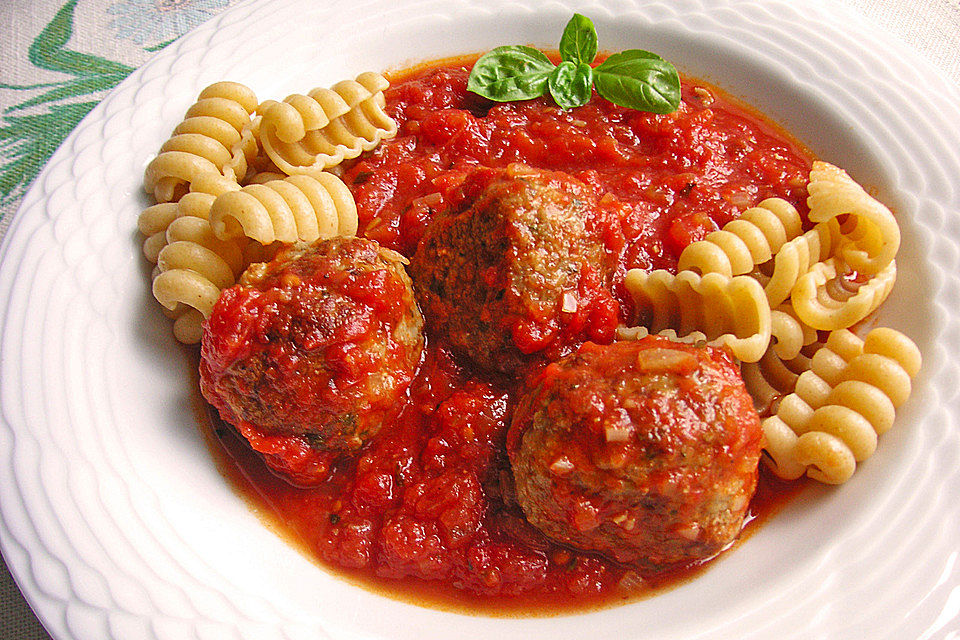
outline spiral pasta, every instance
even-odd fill
[[[243,248],[238,242],[221,240],[214,235],[208,220],[199,217],[183,216],[172,221],[166,232],[167,242],[158,254],[156,274],[153,279],[152,288],[153,295],[168,311],[174,319],[174,335],[180,342],[191,343],[199,342],[202,320],[208,317],[221,291],[234,283],[248,263],[244,260]]]
[[[249,185],[239,190],[225,193],[214,201],[210,210],[210,221],[216,235],[221,238],[249,237],[263,245],[269,245],[274,242],[292,243],[298,241],[311,242],[336,235],[355,235],[358,225],[356,204],[350,191],[340,179],[326,171],[315,176],[297,175],[260,184]]]
[[[815,265],[799,279],[791,295],[791,302],[797,317],[805,324],[816,329],[829,331],[850,327],[862,320],[878,308],[888,296],[896,280],[896,262],[892,261],[878,273],[868,280],[858,282],[839,270],[835,258]]]
[[[197,101],[187,112],[183,121],[174,129],[173,134],[162,146],[158,155],[147,166],[144,176],[144,188],[159,202],[175,201],[187,187],[201,176],[211,173],[238,181],[246,174],[248,164],[257,153],[257,142],[250,129],[251,117],[257,107],[256,95],[244,85],[233,82],[221,82],[209,86],[201,92]]]
[[[390,84],[382,75],[366,71],[352,80],[341,81],[330,88],[316,88],[306,95],[293,94],[281,102],[267,100],[259,107],[263,117],[259,125],[260,139],[266,153],[279,169],[289,175],[302,174],[315,176],[346,159],[354,158],[364,151],[374,148],[383,140],[393,137],[397,131],[396,123],[384,111],[385,101],[383,92]]]
[[[746,388],[753,398],[756,408],[762,413],[770,409],[779,398],[793,391],[799,375],[810,368],[810,356],[820,346],[817,332],[800,321],[789,304],[785,304],[771,311],[771,339],[769,347],[760,359],[754,363],[741,362],[741,372]]]
[[[749,273],[758,265],[765,263],[787,242],[800,235],[802,228],[802,221],[795,207],[782,198],[769,198],[744,211],[739,218],[728,223],[720,230],[709,234],[702,240],[690,244],[680,253],[677,270],[692,270],[703,274],[716,272],[729,277]]]
[[[368,72],[304,96],[292,96],[282,103],[267,101],[259,105],[253,90],[234,82],[219,82],[204,89],[144,172],[144,188],[158,203],[142,211],[138,220],[145,257],[155,265],[151,291],[174,322],[174,335],[183,343],[199,342],[203,322],[224,287],[232,285],[249,264],[270,260],[283,244],[357,233],[357,207],[347,186],[333,173],[285,163],[278,149],[302,158],[303,153],[313,154],[308,164],[316,164],[316,153],[325,148],[336,162],[370,149],[396,133],[396,123],[385,114],[383,90],[390,85],[382,75]]]
[[[896,410],[910,396],[913,379],[921,368],[921,355],[915,344],[900,332],[887,328],[875,328],[862,340],[846,329],[832,331],[825,344],[813,357],[809,370],[799,375],[793,392],[783,398],[775,414],[762,422],[767,442],[768,465],[780,477],[793,479],[804,473],[821,482],[838,484],[850,479],[858,463],[874,454],[878,436],[893,426]]]
[[[900,246],[900,230],[895,218],[888,208],[871,196],[843,170],[826,162],[816,161],[812,166],[808,188],[809,219],[815,223],[848,215],[853,219],[844,224],[844,237],[847,241],[839,250],[838,257],[853,270],[864,275],[877,275],[892,262]]]
[[[817,334],[814,329],[800,320],[790,304],[784,304],[779,307],[771,310],[771,343],[769,348],[778,359],[789,360],[796,358],[804,347],[817,342]]]
[[[874,201],[842,171],[826,163],[817,162],[811,172],[809,205],[812,209],[811,218],[820,220],[810,231],[784,244],[771,261],[761,265],[752,274],[763,284],[772,308],[771,353],[765,354],[758,365],[742,367],[758,406],[767,406],[769,401],[785,391],[782,385],[784,366],[796,371],[799,350],[814,344],[816,331],[833,331],[854,326],[876,310],[890,293],[896,278],[896,263],[892,258],[877,273],[861,273],[845,262],[845,256],[854,256],[855,264],[858,256],[865,256],[864,249],[898,246],[899,231],[885,233],[894,240],[883,244],[880,231],[885,225],[896,224],[885,207]],[[863,209],[876,211],[871,215],[857,215]],[[766,385],[764,377],[776,378]],[[847,194],[838,196],[836,190]]]
[[[163,305],[165,313],[174,320],[173,331],[178,341],[189,344],[198,342],[201,334],[201,324],[224,286],[232,284],[249,263],[244,254],[243,242],[235,240],[221,240],[214,235],[209,222],[209,211],[217,195],[241,188],[235,181],[216,174],[211,174],[199,178],[192,183],[190,192],[182,196],[178,202],[159,203],[144,210],[138,220],[139,231],[146,236],[143,246],[144,256],[155,265],[151,287],[155,298]]]
[[[815,264],[828,258],[835,251],[840,239],[840,225],[835,219],[827,219],[802,235],[801,217],[793,205],[779,198],[770,198],[744,211],[741,217],[728,223],[720,230],[707,235],[705,239],[690,244],[681,253],[678,260],[678,270],[691,270],[701,274],[718,273],[727,276],[750,274],[762,283],[771,307],[777,307],[787,299],[799,279]]]
[[[794,390],[799,376],[810,368],[811,359],[804,349],[793,359],[782,359],[775,354],[772,349],[768,349],[756,363],[741,362],[741,376],[758,412],[762,415],[774,413],[779,400]]]
[[[851,317],[861,313],[866,299],[883,301],[879,293],[890,286],[895,269],[890,267],[900,243],[899,228],[890,210],[871,197],[843,171],[826,162],[818,161],[812,167],[808,184],[810,220],[818,223],[809,231],[800,236],[800,217],[794,208],[783,200],[771,198],[744,212],[742,216],[684,249],[679,258],[678,269],[708,273],[715,272],[729,276],[751,273],[763,284],[772,308],[776,307],[792,296],[801,279],[805,278],[804,295],[822,285],[822,273],[831,269],[820,264],[835,258],[831,268],[840,272],[854,271],[863,276],[879,276],[883,282],[871,285],[842,315]],[[838,328],[837,324],[829,324],[825,329]]]
[[[238,242],[221,240],[214,235],[208,220],[199,217],[181,216],[172,221],[165,232],[166,242],[157,255],[157,265],[152,285],[152,293],[174,320],[174,335],[181,342],[190,344],[200,341],[201,321],[208,316],[221,291],[234,283],[249,263],[245,258],[242,245]]]
[[[172,221],[179,216],[179,203],[167,202],[153,205],[143,210],[138,217],[138,229],[145,238],[142,246],[144,255],[151,263],[156,263],[159,252],[166,244],[166,231]]]
[[[773,260],[761,266],[755,276],[764,286],[764,290],[771,307],[778,307],[789,298],[798,281],[816,264],[829,258],[835,250],[840,240],[840,226],[834,218],[816,225],[810,230],[784,244],[776,254]]]
[[[143,210],[138,219],[138,229],[146,238],[143,244],[144,255],[152,263],[157,264],[159,253],[168,242],[167,230],[171,223],[178,218],[187,216],[208,219],[211,205],[216,196],[231,190],[237,190],[241,187],[234,180],[213,174],[198,177],[191,185],[191,191],[181,197],[179,201],[158,203]]]
[[[727,277],[714,273],[701,276],[691,271],[681,271],[677,275],[661,270],[648,273],[634,268],[626,274],[625,285],[640,316],[640,323],[654,333],[672,329],[680,338],[698,331],[712,344],[722,344],[728,346],[737,358],[743,361],[756,361],[762,356],[770,340],[770,309],[760,285],[754,280],[746,276]]]

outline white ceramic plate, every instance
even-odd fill
[[[260,0],[239,5],[177,42],[130,77],[82,123],[49,163],[14,219],[0,254],[2,417],[0,428],[0,539],[4,556],[31,604],[52,634],[59,639],[387,638],[750,638],[955,638],[960,631],[960,446],[957,351],[960,347],[960,92],[910,52],[836,5],[753,0],[611,0],[588,5],[568,0],[374,0],[343,2]],[[366,592],[329,576],[269,531],[219,475],[197,427],[199,406],[190,354],[174,343],[150,293],[135,220],[147,201],[140,188],[142,169],[203,86],[224,78],[246,82],[264,99],[328,84],[356,73],[518,42],[552,47],[574,9],[593,17],[604,49],[647,48],[747,99],[791,129],[820,156],[847,169],[898,213],[904,232],[899,281],[882,319],[915,338],[925,355],[925,368],[893,431],[883,436],[878,452],[841,488],[811,490],[699,578],[650,600],[593,613],[542,619],[501,619],[465,616],[415,607]]]

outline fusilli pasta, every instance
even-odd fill
[[[912,382],[921,367],[921,357],[916,345],[900,332],[886,328],[873,329],[863,341],[847,329],[832,331],[825,345],[814,354],[809,370],[799,376],[793,392],[783,398],[775,414],[763,421],[770,467],[781,477],[792,479],[806,473],[816,480],[833,484],[845,482],[854,472],[856,463],[870,457],[876,449],[878,435],[888,430],[894,422],[895,411],[910,395]]]
[[[215,233],[221,238],[249,237],[265,246],[275,242],[292,243],[298,241],[311,242],[336,235],[355,235],[358,224],[356,205],[351,192],[339,178],[327,172],[321,172],[315,176],[297,175],[260,184],[253,184],[217,197],[210,208],[210,221]]]
[[[762,356],[770,340],[770,309],[759,283],[746,276],[727,277],[714,273],[701,276],[691,271],[682,271],[676,275],[660,270],[648,273],[634,268],[626,274],[625,284],[639,314],[638,322],[653,332],[672,330],[682,337],[699,331],[711,344],[724,344],[742,361],[756,361]]]
[[[158,155],[146,168],[144,176],[144,187],[159,203],[177,200],[184,190],[201,176],[212,173],[237,181],[244,177],[249,162],[257,154],[257,143],[250,129],[251,117],[257,106],[256,95],[248,88],[235,82],[221,82],[207,87],[200,95],[198,100],[187,112],[184,120],[175,128],[172,136],[162,146]]]
[[[769,198],[744,211],[739,218],[728,223],[721,230],[708,234],[703,240],[692,243],[681,252],[678,262],[678,270],[693,270],[701,274],[719,273],[728,277],[750,273],[755,267],[768,261],[787,242],[799,236],[802,230],[802,222],[799,214],[793,205],[780,198]]]
[[[328,88],[316,88],[306,95],[294,94],[281,101],[266,101],[260,107],[262,119],[259,125],[260,139],[266,153],[279,169],[290,175],[301,174],[317,176],[325,170],[376,146],[383,140],[394,136],[397,131],[396,123],[384,111],[385,102],[383,92],[390,84],[381,74],[367,72],[361,74],[354,80],[345,80]]]
[[[900,246],[900,230],[895,218],[887,207],[872,197],[842,169],[825,162],[819,161],[813,163],[808,184],[808,203],[810,221],[820,222],[846,215],[855,218],[844,225],[844,237],[847,241],[839,250],[838,257],[853,270],[865,276],[878,274],[892,262]]]

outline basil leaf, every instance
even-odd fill
[[[591,20],[583,15],[575,13],[564,29],[559,46],[559,50],[562,60],[567,61],[589,63],[593,61],[596,56],[598,48],[598,38],[596,30]]]
[[[670,113],[680,105],[680,84],[679,75],[674,66],[657,55],[646,51],[638,50],[628,50],[611,56],[594,69],[594,81],[598,93],[609,101],[624,107],[661,114]]]
[[[593,71],[589,64],[583,62],[563,61],[549,77],[548,85],[551,95],[558,106],[565,110],[585,105],[590,99],[592,95]]]
[[[590,67],[598,52],[598,35],[591,19],[575,12],[564,29],[559,48],[562,63],[556,67],[542,51],[526,46],[500,46],[478,59],[469,76],[467,89],[491,100],[503,102],[536,98],[548,90],[561,108],[568,109],[584,105],[590,100],[593,88],[604,98],[624,107],[661,114],[670,113],[678,108],[681,96],[679,75],[674,66],[656,54],[636,49],[614,54],[594,69]]]
[[[541,96],[547,88],[548,78],[555,66],[543,52],[527,46],[502,46],[494,49],[483,56],[476,62],[469,76],[467,89],[489,99],[500,102],[531,99]]]

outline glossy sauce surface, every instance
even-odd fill
[[[672,114],[659,115],[623,108],[597,97],[583,107],[563,112],[548,98],[512,103],[493,103],[466,91],[469,61],[400,74],[386,93],[390,112],[400,125],[397,137],[346,171],[344,177],[357,198],[363,234],[407,255],[414,251],[425,227],[470,170],[478,166],[503,167],[516,162],[542,169],[563,171],[597,189],[607,209],[619,218],[622,268],[674,268],[681,249],[737,216],[744,209],[770,196],[784,197],[805,214],[806,182],[812,159],[804,149],[771,123],[706,84],[683,78],[681,107]],[[615,249],[617,237],[608,240]]]
[[[702,571],[702,562],[649,576],[632,567],[555,543],[528,524],[511,493],[504,440],[523,381],[485,373],[457,359],[441,340],[428,339],[422,363],[403,401],[393,407],[379,433],[356,454],[333,462],[329,479],[314,488],[298,488],[274,476],[233,430],[221,424],[216,428],[228,471],[243,492],[310,556],[369,587],[432,605],[496,614],[551,613],[604,606],[649,595]],[[465,91],[470,60],[456,60],[396,74],[386,95],[388,112],[399,122],[399,136],[343,169],[343,177],[357,199],[361,234],[409,257],[436,213],[455,204],[467,175],[480,167],[503,168],[518,163],[538,169],[566,172],[597,193],[606,249],[617,263],[612,296],[620,308],[607,321],[629,321],[632,310],[619,282],[628,268],[675,268],[679,251],[766,197],[783,196],[805,214],[805,182],[811,159],[788,135],[707,85],[684,78],[683,102],[677,113],[661,116],[624,109],[596,97],[589,105],[565,113],[547,99],[495,105]],[[761,473],[758,491],[751,504],[751,528],[794,491]]]

